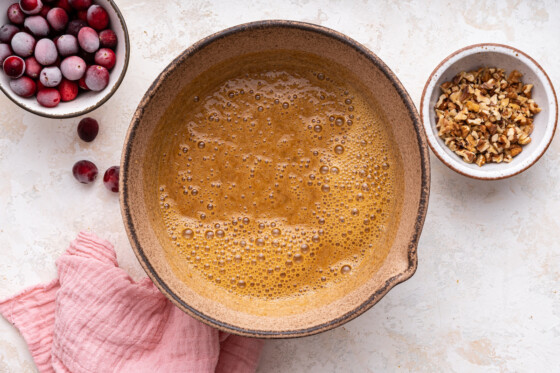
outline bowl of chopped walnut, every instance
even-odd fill
[[[519,174],[537,162],[547,149],[554,135],[558,118],[558,105],[555,90],[547,74],[535,60],[526,54],[510,46],[495,44],[477,44],[458,50],[443,60],[432,73],[425,85],[421,100],[420,113],[429,144],[435,155],[445,164],[456,172],[473,178],[491,180],[507,178]]]

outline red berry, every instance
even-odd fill
[[[48,35],[50,30],[48,23],[45,18],[39,15],[31,16],[26,18],[24,25],[25,29],[37,37],[44,37]]]
[[[58,88],[60,93],[61,99],[62,102],[66,102],[74,100],[77,97],[78,93],[78,84],[75,82],[70,81],[66,79],[63,79]]]
[[[87,91],[89,91],[89,89],[85,83],[85,74],[83,77],[79,79],[78,84],[80,89]]]
[[[65,10],[61,8],[52,8],[48,13],[46,17],[47,20],[50,25],[55,31],[59,32],[64,31],[66,27],[69,19],[67,14]]]
[[[73,9],[70,5],[68,1],[69,0],[59,0],[55,3],[55,7],[59,7],[63,9],[69,14],[73,11]]]
[[[81,120],[78,125],[77,130],[78,135],[82,140],[86,142],[90,142],[94,140],[97,135],[99,130],[99,126],[98,122],[94,119],[89,117],[86,117]]]
[[[37,61],[44,66],[52,65],[57,59],[58,55],[58,51],[54,42],[49,39],[45,38],[40,40],[36,43],[34,55]]]
[[[59,103],[61,98],[58,90],[54,88],[43,88],[38,91],[36,98],[39,104],[45,107],[51,108],[56,107]]]
[[[107,30],[104,30],[99,33],[100,43],[101,47],[114,49],[116,47],[117,43],[117,37],[114,31],[110,29],[105,29]]]
[[[110,70],[115,66],[116,60],[116,56],[113,50],[107,48],[103,48],[99,50],[98,50],[95,55],[95,62],[96,64],[104,67]]]
[[[37,79],[39,76],[40,72],[42,69],[42,67],[36,59],[35,57],[28,57],[25,61],[26,68],[25,70],[25,74],[29,77],[33,79]]]
[[[30,97],[34,95],[36,91],[36,83],[30,78],[26,76],[21,77],[10,81],[10,87],[14,93],[15,93],[19,96],[26,98]]]
[[[25,19],[25,15],[22,10],[18,3],[14,3],[8,7],[7,14],[8,18],[10,22],[17,25],[21,25],[23,24]]]
[[[29,34],[25,32],[19,32],[14,35],[11,41],[11,45],[13,52],[22,57],[28,57],[32,55],[34,51],[36,41],[34,37]]]
[[[76,19],[69,22],[66,31],[66,33],[74,36],[77,37],[79,32],[82,28],[87,26],[87,22],[77,19]]]
[[[75,178],[81,183],[87,184],[93,182],[96,178],[98,174],[98,170],[95,164],[86,160],[82,160],[75,163],[72,169],[72,172]]]
[[[84,21],[87,22],[87,10],[81,10],[76,13],[76,18]]]
[[[57,47],[59,54],[64,57],[78,53],[79,49],[77,38],[74,36],[69,34],[65,34],[58,37],[55,43]]]
[[[92,4],[92,0],[68,0],[70,5],[75,9],[78,10],[84,10],[88,9],[91,5]]]
[[[90,26],[96,30],[100,31],[106,29],[109,23],[109,17],[107,12],[102,6],[98,5],[92,5],[87,12],[87,21]]]
[[[113,192],[118,193],[119,189],[119,173],[120,167],[118,166],[113,166],[106,170],[106,171],[104,175],[103,180],[105,187],[109,190]]]
[[[108,70],[104,67],[97,65],[93,65],[88,68],[86,72],[85,78],[85,82],[88,88],[93,91],[100,91],[107,87],[109,80],[109,74]]]
[[[3,63],[3,69],[6,75],[11,78],[15,79],[21,77],[25,71],[25,62],[21,57],[17,56],[10,56],[5,59]]]
[[[61,64],[61,69],[62,73],[66,79],[74,81],[79,79],[83,77],[86,72],[87,65],[83,59],[77,56],[71,56],[64,59]]]
[[[3,25],[0,29],[0,42],[3,43],[10,43],[14,35],[20,31],[18,27],[11,24],[5,24],[7,25]]]
[[[8,44],[2,44],[4,43],[0,44],[0,64],[4,64],[3,63],[5,59],[13,54],[13,52]]]
[[[97,32],[93,28],[89,27],[84,27],[79,30],[78,36],[78,41],[80,46],[85,52],[92,53],[96,52],[99,48],[100,41]]]
[[[45,18],[47,17],[48,12],[52,9],[51,7],[47,5],[43,5],[43,6],[39,14],[41,16]]]
[[[19,0],[19,4],[22,10],[25,14],[31,15],[38,14],[41,10],[43,6],[42,1],[40,0]]]
[[[48,88],[44,86],[40,81],[41,80],[37,80],[36,82],[37,86],[37,92],[41,91],[42,90]]]
[[[46,67],[41,70],[40,77],[40,82],[46,87],[53,88],[59,85],[62,80],[62,76],[61,72],[59,68],[55,66],[51,67]]]

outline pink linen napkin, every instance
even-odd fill
[[[230,373],[255,372],[263,341],[226,334],[210,327],[188,316],[164,297],[148,278],[136,283],[121,269],[117,266],[116,255],[111,244],[89,233],[82,232],[57,262],[59,278],[47,284],[32,287],[0,303],[0,313],[17,328],[25,339],[36,364],[40,372],[225,372]]]

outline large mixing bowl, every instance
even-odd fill
[[[376,55],[355,41],[335,31],[315,25],[288,21],[263,21],[234,27],[208,37],[188,48],[163,71],[145,94],[132,120],[124,146],[121,164],[120,186],[122,214],[131,244],[142,266],[159,289],[180,308],[197,319],[220,329],[241,335],[269,338],[278,338],[306,336],[336,327],[358,316],[374,305],[394,286],[410,278],[417,268],[417,246],[427,210],[430,178],[429,159],[425,136],[418,114],[407,92],[394,74]],[[336,299],[325,304],[312,299],[301,308],[291,309],[289,313],[276,312],[273,306],[264,314],[249,307],[233,307],[228,303],[207,296],[177,277],[166,257],[153,218],[146,185],[155,185],[156,170],[146,164],[150,140],[159,135],[156,131],[158,122],[177,93],[199,75],[213,66],[231,58],[275,50],[281,50],[310,53],[343,66],[356,77],[376,100],[386,119],[385,123],[395,140],[395,151],[402,161],[402,195],[394,196],[400,200],[400,219],[394,222],[395,236],[384,262],[362,282],[357,282],[352,290],[338,295]]]

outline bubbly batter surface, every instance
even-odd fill
[[[340,68],[314,57],[287,52],[272,54],[260,54],[239,62],[233,61],[211,69],[182,90],[161,119],[157,141],[153,145],[158,155],[158,187],[152,191],[164,232],[161,237],[169,261],[181,278],[206,282],[207,296],[229,293],[265,300],[304,296],[309,293],[335,289],[339,291],[374,272],[382,263],[391,245],[394,232],[389,227],[397,223],[400,210],[397,196],[402,192],[400,158],[393,151],[393,140],[371,97],[364,95],[358,84]],[[215,294],[207,289],[217,289]]]

